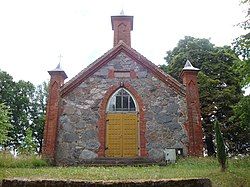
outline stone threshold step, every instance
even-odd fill
[[[101,157],[103,158],[98,158],[91,160],[86,161],[82,164],[85,165],[145,165],[162,164],[167,164],[164,162],[157,162],[154,160],[146,158],[113,158],[109,158]]]

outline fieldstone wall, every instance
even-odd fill
[[[63,98],[61,100],[62,113],[59,119],[59,124],[57,142],[56,162],[61,165],[75,164],[84,163],[84,161],[94,159],[98,157],[97,153],[100,145],[98,138],[98,127],[97,122],[100,116],[98,110],[104,95],[110,86],[114,85],[118,85],[122,82],[127,82],[135,89],[142,98],[145,108],[146,130],[145,137],[147,141],[146,146],[149,158],[161,161],[164,157],[163,151],[167,148],[182,148],[185,155],[187,151],[186,147],[187,137],[184,127],[184,123],[187,117],[185,97],[181,96],[171,89],[164,83],[155,77],[148,70],[137,63],[123,53],[121,53],[112,60],[101,69],[96,72]],[[133,70],[136,74],[138,78],[132,79],[129,77],[119,77],[109,78],[109,74],[110,70],[123,70],[128,71]]]

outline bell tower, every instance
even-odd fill
[[[111,16],[112,30],[114,30],[114,45],[112,46],[116,46],[119,42],[121,40],[125,43],[130,47],[131,47],[131,32],[133,29],[133,16],[128,16],[124,15],[123,9],[120,15],[116,16]]]

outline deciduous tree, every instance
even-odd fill
[[[236,68],[240,73],[242,82],[241,80],[241,83],[242,87],[249,87],[250,85],[250,31],[249,33],[250,27],[250,0],[241,0],[242,6],[246,6],[246,15],[242,22],[238,23],[238,26],[245,30],[247,32],[246,33],[236,38],[232,44],[234,50],[242,60],[237,64]]]
[[[187,59],[191,61],[193,65],[201,70],[198,75],[202,116],[202,121],[205,137],[205,142],[208,155],[214,155],[215,153],[214,145],[213,141],[214,137],[213,126],[213,117],[216,117],[222,125],[222,130],[225,134],[226,142],[230,149],[231,143],[229,131],[235,124],[228,119],[234,115],[233,106],[237,104],[243,95],[240,84],[240,74],[235,70],[234,66],[240,60],[231,48],[227,46],[221,47],[216,47],[207,39],[201,39],[188,36],[179,41],[178,45],[172,50],[167,52],[167,56],[165,58],[168,66],[163,68],[171,75],[180,81],[179,75]],[[233,152],[233,148],[229,150]]]
[[[26,132],[28,128],[32,133],[32,139],[35,143],[36,147],[35,148],[38,153],[41,151],[43,134],[43,130],[45,119],[46,102],[47,94],[47,85],[45,82],[41,85],[35,87],[32,83],[21,80],[17,82],[13,81],[13,78],[9,74],[5,72],[0,70],[0,101],[1,103],[5,102],[11,113],[10,118],[10,122],[13,127],[10,131],[8,135],[9,139],[5,142],[5,146],[9,147],[17,151],[21,145],[23,148],[23,144],[26,140],[26,135],[31,135]]]
[[[43,136],[44,127],[45,121],[46,105],[48,93],[48,84],[47,82],[43,82],[42,84],[37,86],[34,94],[34,98],[32,104],[32,109],[31,113],[32,117],[32,128],[33,136],[35,140],[37,145],[36,150],[36,152],[40,154],[42,150]]]

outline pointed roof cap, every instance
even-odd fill
[[[64,71],[61,67],[61,66],[60,62],[59,62],[55,69],[51,70],[54,71]]]
[[[120,13],[120,15],[125,15],[124,12],[123,8]]]
[[[185,71],[186,70],[199,71],[200,69],[194,67],[189,60],[187,60],[185,65],[183,69],[181,70]]]
[[[56,68],[47,72],[51,75],[56,72],[61,72],[63,76],[65,79],[68,78],[65,72],[61,67],[60,62],[59,63],[56,67]]]

